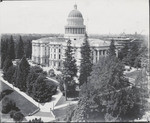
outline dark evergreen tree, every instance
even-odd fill
[[[36,81],[36,80],[41,73],[43,72],[42,68],[41,68],[37,66],[33,66],[32,68],[31,66],[27,79],[27,83],[26,81],[27,85],[27,91],[29,95],[31,95],[33,90],[33,86]]]
[[[92,64],[91,53],[90,46],[88,41],[88,37],[86,33],[85,36],[85,38],[83,44],[81,48],[81,63],[80,68],[80,72],[79,81],[81,86],[82,84],[87,82],[87,78],[89,77],[92,70]]]
[[[73,49],[71,45],[71,41],[69,39],[67,43],[67,48],[65,52],[65,59],[63,63],[63,69],[62,74],[63,78],[62,76],[64,82],[65,82],[64,84],[66,88],[67,91],[71,90],[68,88],[72,88],[73,85],[75,88],[74,84],[75,84],[73,80],[74,77],[76,76],[77,72],[76,60],[75,59],[73,56]],[[72,91],[73,91],[76,89],[74,88]]]
[[[19,41],[17,45],[17,49],[16,54],[18,59],[21,59],[24,55],[24,46],[23,41],[21,36],[20,35]]]
[[[141,63],[137,63],[140,62],[140,59],[135,60],[137,59],[135,58],[138,58],[139,54],[139,44],[135,42],[134,41],[131,45],[131,48],[129,52],[128,51],[127,60],[129,62],[127,62],[129,66],[134,67],[135,62],[136,62],[136,66],[137,66]]]
[[[124,58],[125,60],[127,56],[129,51],[128,43],[126,43],[119,53],[118,56],[118,58],[122,61]]]
[[[13,64],[11,59],[8,55],[7,58],[6,58],[4,63],[3,70],[4,73],[8,71],[6,70],[10,69],[8,68],[13,65]]]
[[[30,68],[30,66],[26,58],[27,57],[23,57],[20,62],[18,66],[17,73],[16,83],[18,88],[23,91],[26,91],[27,87],[26,86],[26,81]]]
[[[7,71],[3,73],[5,75],[3,76],[5,80],[6,80],[10,83],[13,83],[12,79],[13,81],[13,77],[15,70],[15,65],[14,67],[13,65],[9,67]]]
[[[4,62],[8,54],[7,50],[8,52],[8,40],[6,39],[7,40],[1,39],[1,52],[0,50],[1,54],[1,68],[3,68]]]
[[[27,58],[31,58],[32,52],[32,45],[31,41],[27,41],[25,47],[25,53]]]
[[[34,82],[33,91],[33,98],[37,101],[41,103],[44,103],[50,101],[53,94],[52,94],[50,89],[48,88],[48,84],[47,86],[45,79],[46,81],[46,78],[42,73],[37,79],[35,83]]]
[[[11,35],[10,39],[8,43],[9,43],[8,46],[8,54],[11,59],[15,59],[15,55],[14,44],[13,36]]]
[[[4,79],[11,83],[12,83],[12,78],[15,70],[11,59],[8,55],[7,58],[5,60],[3,70],[3,75]]]
[[[115,52],[116,48],[114,43],[116,42],[112,39],[109,47],[108,53],[110,57],[115,56],[116,56],[116,50]]]

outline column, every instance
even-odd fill
[[[116,49],[116,57],[118,57],[118,49]]]
[[[98,54],[97,52],[97,61],[99,61],[99,50],[97,50]]]
[[[96,63],[96,53],[94,49],[93,54],[93,63]]]

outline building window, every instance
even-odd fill
[[[56,49],[54,49],[54,52],[56,52]]]
[[[103,55],[105,55],[105,50],[103,50]]]
[[[61,59],[61,55],[59,53],[59,59]]]
[[[73,39],[76,40],[76,38]]]
[[[61,65],[61,63],[59,61],[58,64],[59,68]]]
[[[45,58],[45,62],[46,64],[46,60]]]
[[[56,54],[54,54],[54,59],[56,59]]]
[[[59,54],[61,51],[61,49],[59,49]]]
[[[54,66],[56,66],[56,62],[54,62]]]

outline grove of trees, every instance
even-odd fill
[[[124,73],[125,67],[124,62],[119,60],[114,54],[115,54],[115,47],[113,41],[112,41],[110,45],[110,49],[111,53],[106,57],[100,60],[97,64],[93,66],[91,74],[86,84],[85,82],[81,87],[80,95],[78,105],[72,110],[71,117],[69,115],[69,121],[80,122],[100,121],[102,122],[107,121],[105,122],[129,121],[133,121],[134,119],[141,118],[143,115],[146,109],[147,102],[145,98],[145,86],[139,85],[134,85],[125,77]],[[143,74],[139,74],[142,76],[135,80],[135,83],[139,81],[140,84],[146,80],[141,79]]]

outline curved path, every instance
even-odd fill
[[[40,111],[31,116],[28,116],[24,117],[28,120],[31,120],[35,118],[40,118],[45,122],[51,121],[55,119],[55,117],[52,111],[50,110],[53,110],[56,104],[59,100],[61,98],[62,94],[58,88],[58,90],[56,94],[52,96],[52,100],[49,102],[41,104],[43,103],[39,103],[35,101],[35,100],[25,93],[21,91],[17,88],[15,87],[7,81],[3,79],[2,75],[3,76],[2,71],[0,71],[0,72],[0,80],[16,91],[28,100],[35,105],[40,108]],[[56,82],[56,81],[57,80],[53,81]],[[58,82],[57,83],[58,85]]]

